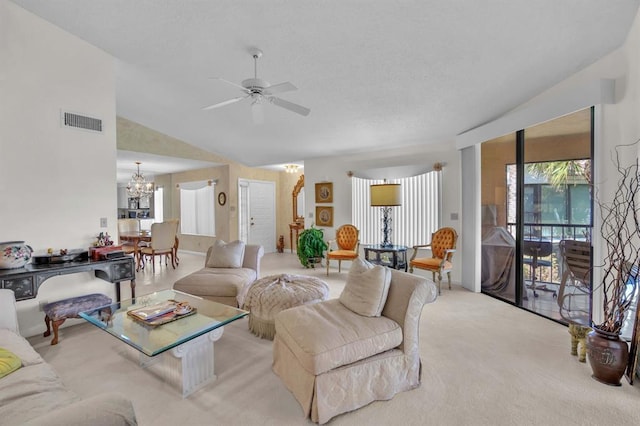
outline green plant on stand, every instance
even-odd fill
[[[308,228],[301,232],[298,239],[297,250],[297,254],[302,265],[306,268],[314,268],[316,263],[321,263],[322,258],[324,257],[324,253],[327,249],[327,243],[324,241],[323,230],[312,227]]]

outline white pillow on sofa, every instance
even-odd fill
[[[212,268],[241,268],[244,260],[245,243],[239,240],[234,241],[227,243],[222,240],[217,240],[213,243],[211,254],[205,266]]]
[[[376,317],[380,316],[386,302],[391,279],[391,272],[389,269],[379,265],[374,265],[360,258],[356,258],[353,262],[349,271],[346,284],[338,300],[346,307],[352,311],[361,315],[371,317]]]

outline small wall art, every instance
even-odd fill
[[[333,203],[333,186],[332,182],[323,182],[315,184],[315,203]]]
[[[333,227],[333,206],[316,206],[316,225],[324,227]]]

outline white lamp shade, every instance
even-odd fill
[[[370,192],[371,206],[375,207],[378,206],[401,206],[402,202],[401,184],[390,184],[386,183],[384,184],[370,185]]]

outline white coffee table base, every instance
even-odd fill
[[[174,368],[169,369],[170,373],[173,377],[174,381],[181,382],[182,392],[182,397],[186,398],[194,392],[216,379],[214,367],[214,342],[220,339],[225,327],[221,327],[193,339],[178,346],[168,351],[176,360],[180,360]],[[140,353],[140,365],[146,368],[158,362],[161,356],[149,357]]]

